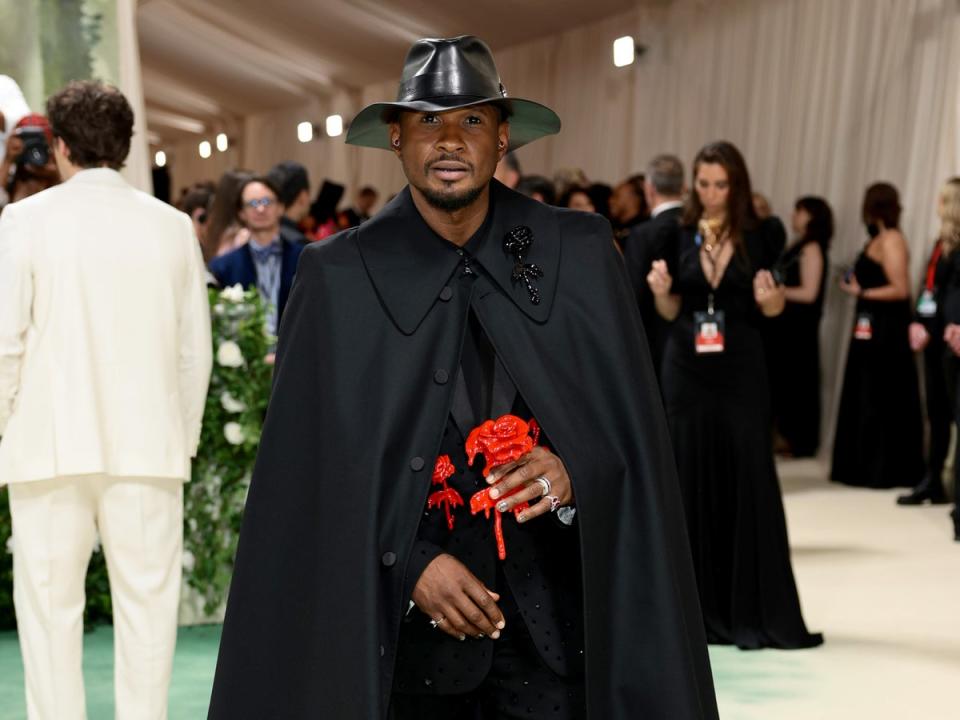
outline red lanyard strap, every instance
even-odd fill
[[[938,241],[933,251],[928,264],[925,289],[931,292],[934,288],[934,282],[937,265],[942,253],[942,244]]]

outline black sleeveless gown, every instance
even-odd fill
[[[909,301],[878,301],[858,298],[854,323],[863,314],[869,314],[873,336],[866,340],[851,337],[836,428],[831,476],[832,481],[854,486],[874,488],[913,487],[922,479],[925,467],[923,455],[923,426],[916,364],[909,345],[908,328],[913,316]],[[869,257],[864,250],[855,262],[854,273],[863,289],[886,286],[889,282],[881,265]]]
[[[825,256],[818,295],[813,303],[797,303],[788,301],[783,313],[771,322],[769,352],[774,423],[795,457],[808,457],[816,454],[820,439],[821,391],[821,376],[819,330],[823,305],[827,264]],[[800,287],[800,258],[806,243],[799,243],[785,250],[777,264],[784,268],[784,284],[788,287]]]
[[[792,569],[781,493],[773,457],[768,386],[759,312],[753,298],[752,279],[757,269],[769,268],[776,257],[765,234],[781,230],[767,222],[744,237],[744,251],[732,259],[714,295],[716,309],[725,312],[725,352],[709,354],[695,353],[693,313],[706,310],[710,288],[701,268],[695,228],[682,228],[674,257],[670,259],[674,292],[682,296],[681,313],[669,328],[663,364],[663,393],[677,462],[702,607],[709,643],[734,644],[743,649],[768,647],[788,649],[820,645],[823,636],[809,633],[804,623]]]

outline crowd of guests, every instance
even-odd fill
[[[764,196],[752,190],[746,163],[735,146],[722,141],[705,146],[695,157],[688,189],[681,160],[666,154],[653,159],[643,175],[632,176],[613,188],[589,182],[581,171],[564,171],[552,179],[517,174],[516,189],[542,201],[607,215],[633,283],[664,401],[677,460],[702,604],[711,641],[747,647],[805,648],[823,641],[804,626],[793,577],[774,455],[805,457],[816,455],[821,439],[820,324],[829,277],[828,254],[835,227],[830,203],[818,196],[802,196],[795,201],[789,235]],[[948,502],[943,480],[953,423],[960,425],[960,398],[955,391],[960,352],[960,268],[960,177],[945,183],[936,206],[942,224],[921,279],[916,303],[911,302],[908,245],[899,227],[902,208],[895,186],[876,182],[864,192],[861,215],[868,241],[852,266],[840,269],[838,287],[856,299],[829,476],[835,482],[871,488],[913,487],[896,501],[901,505]],[[925,403],[929,432],[926,454],[915,353],[922,353]],[[960,541],[960,513],[952,511],[955,539]],[[955,488],[960,455],[953,462]]]
[[[580,169],[562,169],[551,178],[523,174],[516,156],[508,155],[497,169],[497,180],[539,201],[607,217],[631,278],[666,410],[686,505],[687,521],[709,639],[746,648],[803,648],[819,644],[823,637],[805,628],[793,575],[775,456],[809,457],[817,454],[821,436],[820,320],[830,275],[828,257],[835,224],[829,202],[815,195],[797,198],[788,231],[763,195],[753,191],[745,159],[732,143],[707,144],[696,156],[688,183],[681,159],[659,154],[644,171],[613,186],[590,181]],[[831,478],[836,482],[865,487],[914,487],[897,501],[904,505],[947,502],[942,477],[952,424],[958,420],[954,389],[960,350],[960,289],[960,253],[952,252],[960,241],[960,179],[946,184],[938,205],[943,227],[923,278],[919,302],[911,306],[907,244],[898,227],[901,210],[896,188],[882,182],[867,188],[861,214],[869,240],[853,266],[842,270],[839,287],[857,299],[834,444]],[[178,205],[193,218],[212,275],[220,285],[256,286],[274,311],[268,319],[268,330],[275,333],[302,246],[367,219],[378,201],[375,190],[363,187],[350,211],[336,211],[344,189],[326,181],[312,200],[306,169],[285,161],[261,176],[239,171],[227,172],[216,187],[210,184],[185,190]],[[922,351],[931,442],[925,459],[920,396],[914,356]],[[960,540],[960,519],[954,511],[955,532]]]
[[[694,160],[688,185],[683,162],[672,154],[655,156],[644,171],[612,185],[590,181],[580,169],[564,168],[551,177],[523,175],[517,158],[509,153],[497,169],[497,180],[539,201],[607,217],[631,279],[661,391],[674,445],[708,635],[713,642],[759,647],[799,648],[819,644],[823,638],[805,628],[790,562],[787,533],[774,456],[808,457],[817,454],[821,436],[820,324],[829,276],[828,256],[835,225],[826,199],[807,195],[796,200],[788,232],[764,196],[753,191],[745,159],[734,145],[721,141],[704,146]],[[841,269],[839,288],[857,299],[833,448],[831,479],[864,488],[913,487],[897,501],[902,505],[948,502],[943,480],[953,423],[960,422],[955,389],[960,357],[960,184],[956,177],[944,186],[937,205],[942,227],[921,280],[919,300],[911,304],[907,243],[899,229],[901,206],[896,188],[883,182],[869,186],[863,199],[862,220],[869,239],[853,266]],[[327,179],[313,195],[307,169],[289,160],[261,175],[245,170],[229,170],[218,180],[184,188],[175,204],[191,218],[213,284],[255,287],[266,302],[268,334],[277,334],[302,248],[369,219],[380,199],[375,188],[361,187],[349,209],[339,209],[346,188]],[[12,201],[58,182],[52,159],[28,151],[50,132],[43,116],[25,114],[7,140],[2,169],[8,198]],[[927,454],[915,354],[922,353],[929,440]],[[956,538],[960,541],[960,514],[952,512]]]

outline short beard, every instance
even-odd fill
[[[470,206],[481,196],[485,188],[483,185],[478,187],[471,188],[457,194],[453,195],[439,193],[427,188],[418,188],[428,203],[436,209],[447,212],[453,212],[461,210]]]

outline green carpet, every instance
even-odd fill
[[[169,703],[169,720],[200,720],[206,716],[220,635],[220,626],[198,626],[179,629]],[[88,716],[89,720],[109,720],[114,717],[113,702],[113,632],[111,626],[101,626],[84,636],[84,669]],[[26,718],[21,657],[15,633],[0,633],[0,720],[22,720]]]
[[[812,679],[806,665],[811,654],[770,651],[744,653],[732,648],[711,648],[711,657],[719,697],[724,720],[746,720],[764,716],[763,706],[771,702],[783,702],[809,693]],[[206,715],[220,635],[220,626],[198,626],[179,629],[170,696],[169,720],[202,720]],[[85,635],[84,666],[89,720],[110,720],[113,716],[113,634],[111,626],[101,626]],[[22,664],[16,634],[0,632],[0,720],[25,720]]]

